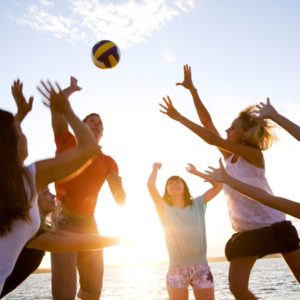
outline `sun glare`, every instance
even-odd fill
[[[96,211],[96,217],[101,228],[101,235],[107,235],[118,236],[122,238],[122,244],[105,249],[105,262],[108,264],[132,264],[153,263],[167,260],[167,254],[164,239],[163,230],[152,205],[140,207],[133,203],[129,203],[123,207],[118,208],[114,207],[109,210],[107,208],[101,212],[101,208]]]

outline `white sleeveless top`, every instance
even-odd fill
[[[224,192],[227,202],[232,228],[237,232],[238,232],[256,229],[280,222],[285,220],[285,214],[279,211],[264,205],[256,201],[250,199],[244,196],[227,185],[224,184]],[[233,154],[226,161],[226,171],[233,177],[243,182],[260,188],[271,194],[273,194],[265,176],[265,169],[259,168],[251,164],[241,157],[239,157],[235,163],[232,163]]]
[[[31,201],[31,207],[29,213],[30,221],[26,222],[23,220],[18,220],[14,221],[12,225],[12,229],[9,233],[5,235],[0,237],[0,294],[1,292],[5,281],[12,271],[19,255],[25,244],[35,235],[39,228],[40,224],[40,218],[38,206],[38,198],[37,193],[35,189],[35,163],[26,168],[29,170],[29,171],[32,178],[34,187],[33,196],[30,201]],[[30,188],[26,180],[24,180],[26,189],[27,195],[30,195]]]

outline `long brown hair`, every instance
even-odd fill
[[[29,174],[20,161],[18,154],[18,136],[15,124],[14,116],[8,112],[0,109],[0,171],[1,169],[0,181],[0,236],[4,236],[10,232],[12,228],[12,223],[16,220],[21,219],[26,221],[30,221],[29,215],[30,203],[25,188],[24,180],[26,180],[32,192],[32,186]]]
[[[173,205],[172,200],[171,202],[171,197],[168,192],[167,190],[167,186],[169,182],[169,181],[179,179],[181,180],[184,186],[184,207],[185,207],[192,204],[192,197],[189,190],[188,186],[186,183],[180,176],[175,175],[168,178],[165,185],[165,189],[163,197],[162,196],[163,201],[164,201],[171,206]]]

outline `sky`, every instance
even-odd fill
[[[103,152],[110,155],[117,161],[127,195],[127,203],[122,207],[116,206],[106,184],[99,195],[96,216],[102,235],[121,235],[129,239],[132,243],[105,249],[106,264],[149,262],[168,260],[162,229],[147,190],[146,183],[154,162],[159,161],[163,165],[158,177],[158,187],[162,194],[166,178],[177,173],[187,181],[193,196],[201,195],[211,186],[185,171],[186,163],[192,163],[200,170],[205,170],[209,165],[216,166],[220,155],[215,148],[206,144],[190,131],[159,112],[159,103],[163,96],[169,95],[180,112],[199,123],[189,91],[174,84],[183,80],[183,64],[191,64],[194,84],[221,134],[225,137],[225,131],[239,112],[248,105],[264,101],[267,96],[280,112],[297,123],[299,119],[300,69],[300,38],[299,1],[254,0],[250,1],[232,0],[110,0],[55,0],[0,0],[0,36],[1,40],[0,73],[0,107],[15,113],[16,109],[11,95],[10,86],[17,77],[24,82],[24,94],[35,98],[33,110],[23,124],[23,130],[28,138],[29,152],[27,163],[53,156],[55,150],[49,111],[42,103],[42,99],[36,88],[40,81],[48,79],[56,81],[63,87],[67,87],[71,75],[75,76],[83,89],[70,98],[74,111],[82,118],[90,112],[98,112],[104,121],[104,136],[101,141]],[[265,152],[266,173],[274,193],[294,200],[298,199],[299,143],[277,127],[278,142]],[[224,256],[224,244],[232,233],[223,192],[208,204],[206,218],[208,249],[208,257]],[[94,44],[103,39],[113,40],[121,50],[121,60],[113,70],[102,70],[93,65],[91,58],[91,50]],[[291,218],[296,227],[300,229],[299,221]],[[48,256],[41,266],[49,266]]]

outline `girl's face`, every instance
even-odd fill
[[[243,128],[243,123],[241,119],[240,118],[236,118],[232,123],[230,127],[226,130],[227,136],[227,140],[230,141],[237,143],[242,143],[244,139],[245,132]]]
[[[169,179],[167,183],[167,191],[170,196],[177,195],[183,195],[184,193],[184,184],[180,177],[176,177],[176,178]]]
[[[27,158],[28,154],[27,142],[27,138],[26,137],[22,131],[21,126],[17,123],[15,123],[15,125],[18,137],[18,155],[21,162],[23,163],[26,158]]]

